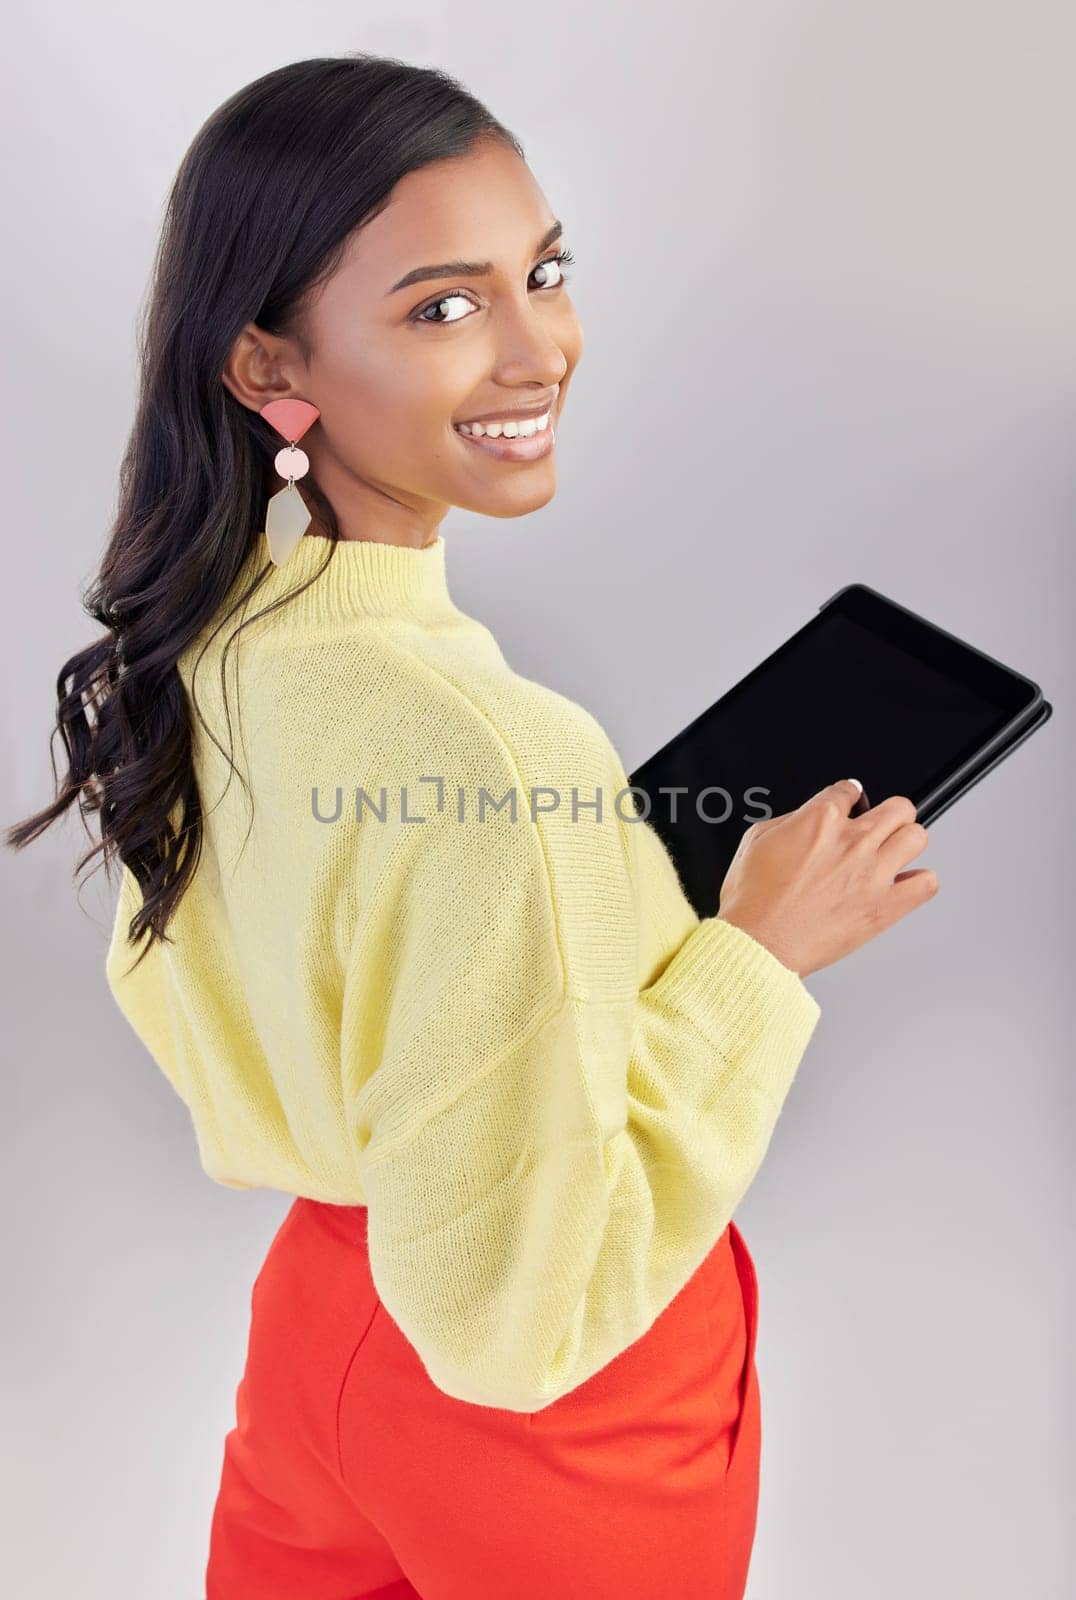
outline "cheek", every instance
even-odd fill
[[[337,412],[353,420],[360,415],[368,426],[379,431],[387,427],[397,430],[403,417],[419,421],[437,416],[445,392],[452,394],[453,370],[449,358],[438,362],[422,344],[421,336],[384,339],[362,327],[356,327],[333,335],[316,374],[318,385]]]
[[[319,384],[325,434],[340,456],[353,464],[369,466],[372,460],[405,460],[417,450],[428,451],[433,440],[451,426],[451,418],[466,393],[437,380],[435,372],[417,370],[417,364],[384,360],[371,363],[368,355],[349,365],[341,356],[334,363],[332,373],[322,373]]]
[[[432,439],[450,429],[453,415],[457,414],[480,379],[472,377],[464,357],[444,349],[435,355],[420,348],[395,353],[394,357],[364,367],[361,378],[356,378],[351,410],[361,412],[369,433],[383,440],[392,439],[403,453],[409,444],[428,449]]]
[[[582,353],[584,335],[581,320],[569,293],[556,309],[555,319],[551,328],[566,358],[574,360]]]

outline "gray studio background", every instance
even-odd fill
[[[572,288],[588,342],[559,434],[557,498],[518,523],[451,512],[444,525],[453,597],[492,626],[514,666],[584,703],[611,732],[629,771],[852,580],[869,583],[1043,683],[1054,719],[938,822],[922,858],[939,872],[939,898],[810,983],[823,1014],[758,1176],[737,1215],[759,1270],[764,1465],[748,1600],[899,1600],[909,1596],[1060,1600],[1073,1585],[1071,736],[1076,314],[1071,5],[960,0],[780,0],[581,10],[559,0],[524,10],[469,3],[145,6],[25,7],[9,29],[4,65],[5,619],[1,799],[5,825],[50,798],[49,735],[59,664],[97,633],[77,599],[103,546],[134,397],[134,332],[168,184],[197,125],[236,87],[286,60],[365,47],[455,71],[518,133],[577,260]],[[289,1198],[217,1187],[202,1174],[185,1109],[115,1009],[103,975],[113,896],[100,870],[74,896],[72,865],[90,841],[72,816],[25,853],[2,852],[5,1029],[4,1589],[22,1600],[194,1600],[201,1595],[209,1520],[246,1345],[250,1286]]]

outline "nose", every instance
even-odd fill
[[[522,384],[529,383],[537,389],[547,392],[556,390],[558,399],[561,384],[568,371],[568,360],[551,319],[530,301],[524,301],[517,312],[508,306],[497,325],[496,340],[501,353],[498,365],[499,381],[506,387],[518,388]]]

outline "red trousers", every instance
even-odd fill
[[[368,1266],[365,1207],[340,1207],[297,1197],[276,1234],[252,1289],[249,1343],[212,1518],[205,1600],[575,1600],[742,1600],[754,1536],[759,1482],[760,1414],[756,1368],[757,1286],[753,1263],[734,1222],[646,1335],[574,1391],[541,1412],[526,1414],[468,1404],[440,1392],[379,1299]]]

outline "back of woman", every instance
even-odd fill
[[[838,781],[794,812],[750,827],[722,888],[720,914],[699,920],[655,831],[636,811],[620,756],[589,710],[513,669],[488,627],[455,604],[443,519],[452,506],[508,520],[546,505],[555,491],[555,436],[583,340],[562,269],[572,256],[513,135],[447,74],[370,55],[298,61],[254,81],[213,113],[188,150],[171,195],[142,348],[142,395],[123,470],[119,514],[88,607],[108,631],[64,666],[59,713],[72,764],[55,804],[10,835],[25,844],[76,799],[100,812],[101,850],[121,871],[106,977],[117,1004],[188,1109],[203,1170],[216,1183],[295,1196],[252,1289],[250,1336],[210,1531],[206,1600],[609,1595],[621,1600],[734,1600],[743,1595],[756,1521],[761,1440],[755,1267],[732,1216],[753,1180],[820,1014],[803,980],[923,903],[937,886],[926,869],[902,870],[927,838],[902,796],[854,818],[855,780]]]

